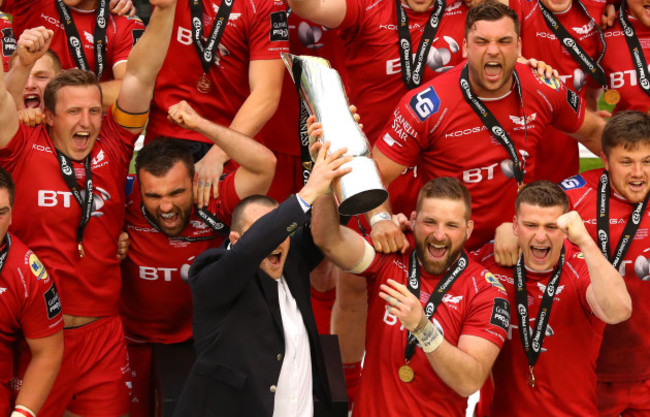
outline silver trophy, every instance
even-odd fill
[[[282,58],[295,83],[300,85],[299,92],[300,97],[307,105],[309,113],[315,116],[315,120],[322,123],[322,141],[330,141],[329,153],[332,153],[341,148],[347,148],[346,155],[353,155],[353,160],[343,165],[353,167],[351,172],[332,182],[331,188],[339,202],[339,213],[343,215],[358,215],[373,209],[382,204],[388,196],[375,163],[371,158],[368,140],[349,111],[349,103],[340,77],[336,70],[332,69],[328,61],[317,57],[296,55],[283,53]],[[309,146],[317,139],[309,137]],[[312,161],[317,156],[312,154]]]

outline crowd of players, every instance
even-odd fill
[[[0,272],[0,416],[153,416],[152,346],[192,341],[192,294],[186,280],[194,258],[226,240],[236,205],[250,195],[265,194],[281,202],[305,184],[299,139],[307,134],[294,85],[279,55],[284,52],[326,57],[343,78],[350,101],[356,105],[391,201],[341,227],[332,198],[325,196],[313,202],[312,237],[328,259],[312,272],[312,306],[320,332],[338,334],[353,416],[464,415],[467,396],[484,386],[476,415],[602,415],[650,415],[650,340],[645,335],[649,270],[647,204],[650,181],[650,1],[540,0],[481,1],[407,0],[150,0],[155,9],[145,29],[128,0],[2,0],[0,21],[4,74],[0,84]],[[602,158],[605,167],[578,175],[578,141]],[[135,142],[146,125],[145,145],[135,159],[136,177],[128,175]],[[597,109],[600,96],[614,106],[613,116]],[[284,253],[273,253],[264,262],[282,266]],[[328,127],[313,123],[308,133],[318,136]]]

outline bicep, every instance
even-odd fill
[[[458,349],[471,356],[476,362],[479,368],[477,371],[481,372],[482,378],[486,378],[490,371],[500,351],[500,347],[487,339],[477,336],[464,334],[460,336],[458,343]]]
[[[376,163],[385,185],[387,186],[401,174],[407,167],[394,161],[387,156],[375,145],[372,152],[372,158]]]
[[[63,348],[63,331],[61,330],[53,334],[40,338],[26,338],[27,343],[33,357],[50,357],[54,360],[62,358]]]
[[[249,65],[249,72],[248,76],[249,80],[249,86],[252,94],[256,93],[275,94],[280,95],[282,88],[282,83],[285,69],[285,65],[281,59],[271,59],[267,60],[252,60]]]

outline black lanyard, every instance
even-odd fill
[[[210,34],[205,45],[202,40],[203,34],[203,7],[202,0],[191,0],[190,5],[192,19],[193,37],[194,44],[199,56],[205,74],[207,74],[212,64],[215,51],[216,51],[228,21],[233,6],[234,0],[223,0],[213,23]]]
[[[538,0],[537,2],[547,26],[562,44],[569,53],[579,64],[586,73],[590,74],[597,83],[607,89],[607,81],[605,73],[600,64],[606,51],[606,44],[603,33],[599,26],[589,14],[585,7],[579,0],[575,0],[573,4],[577,3],[581,7],[584,14],[594,26],[599,34],[601,45],[601,51],[600,55],[596,61],[593,60],[555,17],[552,12],[543,5],[542,1]]]
[[[445,0],[435,0],[436,5],[425,25],[424,31],[417,50],[414,62],[412,58],[411,38],[410,34],[407,14],[402,5],[400,0],[395,0],[396,10],[398,18],[397,30],[399,42],[402,79],[408,89],[412,89],[418,87],[422,81],[422,75],[425,69],[427,57],[439,26],[446,6]]]
[[[429,321],[432,317],[437,307],[441,302],[444,296],[454,283],[467,267],[468,261],[466,253],[462,251],[459,258],[450,268],[435,288],[424,307],[424,313]],[[420,292],[421,274],[420,267],[415,249],[410,254],[409,266],[408,287],[411,293],[420,299]],[[407,333],[407,342],[405,350],[405,358],[408,363],[416,351],[417,338],[409,331]]]
[[[82,191],[78,185],[71,160],[64,154],[57,150],[57,157],[64,180],[76,201],[80,205],[82,213],[80,222],[77,228],[76,236],[80,258],[84,256],[84,251],[82,243],[85,228],[91,216],[93,205],[93,186],[90,159],[90,154],[84,159],[85,179],[85,196],[82,195]]]
[[[633,28],[626,16],[626,1],[624,0],[621,5],[618,16],[618,20],[625,35],[625,39],[631,54],[635,69],[639,85],[644,92],[650,97],[650,75],[648,71],[642,48],[636,36]]]
[[[89,65],[86,58],[82,42],[69,10],[62,0],[56,0],[56,4],[58,13],[66,33],[67,40],[71,50],[71,54],[78,68],[83,70],[90,71]],[[99,5],[96,12],[96,23],[93,36],[95,60],[96,74],[100,79],[106,66],[106,30],[109,10],[108,5],[108,0],[99,0]]]
[[[5,265],[9,252],[11,244],[11,239],[9,234],[7,233],[5,237],[5,239],[6,243],[4,247],[0,252],[0,273],[1,273]]]
[[[599,245],[603,254],[612,264],[617,271],[625,256],[640,224],[647,206],[650,195],[649,192],[643,201],[637,203],[625,226],[616,248],[613,259],[611,255],[609,239],[609,223],[610,219],[609,212],[609,205],[610,185],[608,172],[604,171],[600,178],[597,197],[597,236]]]
[[[565,259],[565,249],[563,246],[560,257],[556,268],[546,287],[537,316],[535,326],[531,334],[529,331],[530,323],[528,313],[528,299],[526,287],[526,271],[522,254],[520,256],[514,270],[515,280],[515,299],[517,303],[517,313],[520,338],[532,373],[532,368],[535,364],[541,351],[542,346],[552,307],[554,297],[559,284],[561,274]]]
[[[229,227],[222,222],[212,213],[204,209],[199,209],[194,205],[194,209],[197,214],[205,224],[220,235],[225,237],[229,232]],[[193,242],[211,240],[215,238],[215,236],[192,237],[186,236],[178,236],[174,237],[169,237],[170,239],[188,242]],[[141,211],[143,216],[152,228],[164,234],[158,225],[151,220],[143,203],[141,201]]]
[[[464,97],[467,102],[488,129],[504,148],[512,161],[515,179],[520,186],[523,184],[524,170],[524,162],[520,160],[519,155],[513,143],[505,129],[502,128],[498,121],[491,112],[487,109],[479,98],[475,96],[471,89],[468,76],[468,65],[467,63],[461,72],[460,79],[460,86]],[[526,116],[523,110],[523,97],[517,72],[513,70],[512,74],[518,95],[521,103],[524,125],[524,132],[527,136],[527,125]]]

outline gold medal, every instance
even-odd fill
[[[613,89],[609,89],[604,92],[603,97],[604,101],[608,104],[610,105],[614,105],[618,103],[619,102],[621,97],[619,92],[617,90]]]
[[[414,379],[414,372],[412,368],[408,365],[407,364],[402,366],[398,369],[398,374],[399,378],[402,382],[409,383],[413,381]]]
[[[79,257],[82,258],[85,256],[84,248],[83,247],[82,242],[78,242],[78,249]]]
[[[517,193],[520,192],[523,187],[525,187],[525,185],[522,181],[522,183],[519,183],[518,186]]]
[[[532,388],[534,388],[536,384],[536,381],[532,366],[529,366],[529,375],[527,383]]]
[[[212,88],[211,83],[204,74],[198,79],[198,80],[196,85],[197,89],[200,93],[207,94],[211,89]]]

